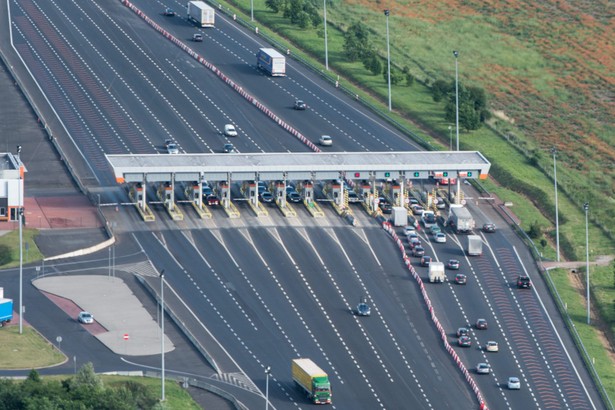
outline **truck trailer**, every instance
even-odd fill
[[[296,384],[300,386],[307,394],[310,400],[315,404],[331,404],[331,396],[332,398],[330,383],[327,374],[321,369],[311,360],[307,358],[301,358],[299,359],[293,359],[291,365],[292,377]]]
[[[460,205],[451,205],[449,215],[448,224],[454,229],[457,234],[462,233],[470,233],[475,227],[475,222],[473,218],[468,209]]]
[[[193,21],[193,22],[201,27],[214,27],[215,21],[215,9],[202,1],[189,1],[187,5],[188,15],[188,19]]]
[[[468,238],[468,243],[467,254],[470,256],[478,256],[482,255],[482,249],[483,245],[482,238],[478,235],[469,235]]]
[[[270,48],[260,48],[256,56],[257,58],[257,68],[262,69],[272,76],[286,76],[285,67],[285,56],[280,53],[274,49]]]
[[[445,282],[446,278],[445,271],[445,267],[443,262],[434,262],[432,261],[429,266],[429,281],[432,283],[441,283]]]
[[[11,299],[4,298],[4,289],[0,287],[0,328],[6,323],[10,322],[13,317],[13,300]]]

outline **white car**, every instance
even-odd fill
[[[521,384],[520,386],[520,381],[518,377],[509,377],[507,385],[509,390],[520,390]]]
[[[322,135],[319,140],[319,144],[323,146],[332,146],[332,142],[333,142],[331,137],[327,135]]]
[[[404,229],[404,235],[407,237],[417,233],[416,232],[415,227],[411,226],[405,226]]]
[[[173,143],[169,143],[166,147],[169,154],[179,154],[179,149],[177,144]]]
[[[486,345],[486,351],[491,352],[497,352],[499,351],[499,347],[497,342],[493,341],[488,341]]]
[[[446,236],[444,233],[440,232],[435,235],[435,242],[440,243],[446,243]]]
[[[479,363],[476,368],[476,372],[479,374],[489,374],[491,370],[489,364],[483,363]]]
[[[224,127],[224,133],[227,137],[228,136],[234,137],[238,135],[238,134],[234,125],[230,124],[226,124]]]
[[[94,317],[91,313],[84,311],[83,311],[79,313],[78,317],[78,321],[81,323],[86,324],[90,324],[94,323]]]

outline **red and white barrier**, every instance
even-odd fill
[[[410,258],[406,254],[402,241],[400,240],[391,224],[387,222],[383,222],[382,226],[385,231],[390,234],[394,241],[400,249],[404,263],[410,272],[412,276],[417,282],[427,309],[430,314],[431,318],[439,333],[444,344],[445,349],[449,354],[460,370],[473,391],[479,403],[481,410],[489,410],[477,385],[464,364],[452,346],[448,343],[448,339],[445,330],[438,319],[432,304],[429,298],[423,281],[411,264]]]
[[[235,83],[218,69],[181,41],[165,30],[146,15],[128,0],[121,0],[119,1],[134,12],[157,31],[176,45],[201,64],[209,69],[234,90],[273,120],[275,122],[310,148],[313,152],[322,152],[319,148],[299,132],[281,119],[261,103]]]

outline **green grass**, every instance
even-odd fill
[[[28,369],[46,367],[56,365],[65,361],[67,358],[38,333],[28,326],[23,326],[23,333],[19,335],[19,327],[15,325],[0,328],[0,345],[4,354],[0,354],[0,369]]]
[[[34,238],[38,235],[38,231],[34,229],[22,229],[23,249],[23,263],[25,264],[41,260],[44,257],[36,245]],[[0,237],[0,245],[6,245],[11,249],[10,256],[10,262],[0,266],[0,269],[4,269],[19,266],[19,230],[13,230],[6,234],[1,236]],[[26,252],[26,245],[28,249]]]

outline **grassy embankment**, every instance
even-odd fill
[[[341,83],[362,99],[386,111],[387,85],[382,76],[371,76],[361,63],[348,63],[343,54],[343,29],[359,19],[370,28],[371,38],[382,56],[386,56],[384,8],[391,7],[390,36],[392,62],[400,68],[408,66],[419,81],[412,86],[393,86],[393,118],[431,144],[449,145],[448,123],[443,118],[444,103],[434,103],[425,84],[437,79],[453,80],[454,71],[453,49],[460,50],[460,82],[486,88],[496,115],[487,128],[472,132],[461,131],[461,149],[479,150],[493,163],[492,174],[497,176],[498,183],[491,179],[483,184],[489,191],[514,204],[512,210],[522,221],[522,228],[526,230],[537,220],[550,244],[540,249],[546,258],[555,259],[553,164],[549,148],[558,147],[558,171],[561,251],[569,260],[583,260],[585,251],[585,218],[581,206],[584,201],[590,201],[590,257],[612,253],[615,248],[612,228],[615,216],[610,210],[615,206],[613,164],[615,137],[612,119],[615,110],[605,97],[615,69],[614,52],[605,57],[603,45],[607,43],[613,28],[600,18],[600,2],[580,6],[589,10],[579,10],[562,2],[559,9],[550,10],[547,4],[534,3],[529,11],[512,3],[498,6],[468,2],[463,5],[427,2],[409,5],[373,3],[358,4],[352,1],[328,4],[328,44],[330,72],[326,75],[334,80],[339,73]],[[262,0],[254,0],[254,14],[261,33],[273,37],[296,56],[317,61],[311,64],[324,73],[324,41],[322,27],[300,30],[266,9]],[[591,269],[592,298],[612,336],[615,332],[615,313],[610,307],[615,297],[612,267]],[[572,291],[566,276],[560,274],[556,283],[567,306],[584,309],[583,290]],[[604,357],[605,353],[593,326],[581,332],[590,357]],[[598,369],[611,397],[615,397],[612,361]],[[249,0],[236,0],[231,7],[239,7],[249,17]],[[572,315],[573,322],[582,328],[584,320],[580,315]],[[265,27],[276,27],[274,33]]]

